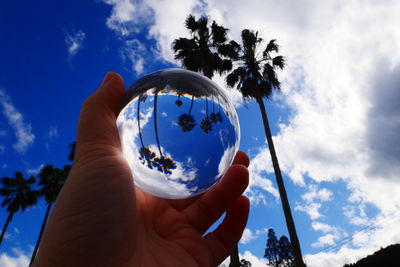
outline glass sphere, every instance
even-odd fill
[[[195,72],[179,69],[167,69],[152,73],[140,79],[127,90],[117,122],[122,147],[124,156],[130,166],[136,186],[144,191],[161,198],[174,199],[188,198],[202,193],[209,189],[219,181],[232,163],[239,146],[240,132],[239,122],[234,106],[228,97],[219,86],[209,79]]]

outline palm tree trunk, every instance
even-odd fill
[[[33,264],[35,257],[37,253],[38,248],[43,234],[47,220],[51,209],[52,203],[49,203],[47,207],[47,208],[44,219],[43,220],[39,235],[37,240],[36,243],[34,250],[32,254],[29,266],[30,266]]]
[[[159,139],[158,129],[157,112],[158,93],[159,92],[156,92],[154,98],[154,123],[156,139],[160,155],[161,158],[163,158],[162,151],[161,152],[161,147]]]
[[[284,212],[286,223],[288,230],[293,250],[295,261],[295,267],[305,267],[302,256],[300,245],[290,207],[285,188],[284,183],[275,150],[271,132],[266,112],[265,106],[263,100],[261,96],[256,96],[256,100],[259,105],[263,121],[266,136],[271,157],[275,174],[280,196]]]
[[[138,108],[137,115],[138,127],[139,135],[142,147],[144,147],[144,144],[141,130],[140,121],[140,103],[142,98],[143,97],[139,96],[138,101]]]
[[[191,103],[189,108],[188,115],[190,117],[191,112],[193,105],[194,96],[192,96]]]
[[[230,262],[229,267],[240,267],[240,261],[238,251],[238,245],[236,245],[230,256]]]
[[[0,239],[0,245],[1,245],[3,238],[5,234],[7,228],[9,224],[13,217],[13,213],[11,212],[10,212],[7,218],[1,234]]]

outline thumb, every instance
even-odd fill
[[[102,83],[96,92],[91,95],[84,103],[81,110],[78,126],[76,154],[75,157],[75,162],[79,162],[84,157],[88,157],[92,159],[116,154],[121,152],[118,130],[116,126],[116,117],[119,112],[121,102],[124,95],[124,82],[120,75],[110,72],[105,77]]]

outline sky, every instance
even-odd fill
[[[45,1],[3,1],[0,5],[0,176],[11,176],[17,170],[28,176],[37,174],[43,165],[52,164],[57,167],[67,164],[68,146],[75,139],[76,125],[82,103],[99,85],[107,71],[119,72],[124,79],[127,87],[139,78],[151,72],[181,65],[174,58],[171,44],[175,38],[189,37],[183,23],[188,14],[205,15],[228,28],[230,38],[239,41],[241,30],[246,28],[258,31],[265,40],[276,39],[287,62],[285,69],[277,73],[282,84],[281,90],[265,101],[276,147],[303,254],[308,267],[338,266],[358,260],[380,248],[400,241],[400,174],[400,31],[400,2],[395,0],[312,1],[308,0],[291,1],[257,0],[244,2],[236,0],[221,1],[209,0],[158,0],[136,1],[130,0]],[[250,184],[246,192],[251,201],[250,217],[239,245],[241,256],[257,267],[265,265],[264,253],[267,229],[272,227],[278,236],[288,236],[258,107],[254,101],[243,102],[238,91],[226,87],[224,77],[218,76],[213,80],[224,88],[235,104],[241,125],[241,149],[250,155]],[[14,216],[0,250],[0,266],[27,266],[45,213],[45,203],[41,200],[38,205]],[[2,226],[7,216],[5,209],[0,209],[0,222]]]

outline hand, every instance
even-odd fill
[[[98,90],[86,100],[82,108],[78,128],[77,144],[73,167],[68,178],[59,195],[46,227],[34,266],[89,266],[141,266],[145,267],[160,266],[182,267],[199,266],[216,266],[229,255],[239,240],[246,224],[249,211],[249,200],[242,194],[249,183],[247,167],[250,161],[245,153],[239,152],[236,156],[234,163],[220,182],[210,190],[197,197],[181,200],[167,200],[154,197],[135,187],[130,169],[122,155],[116,122],[116,118],[124,91],[123,79],[115,73],[109,73]],[[215,230],[204,235],[207,230],[226,210],[226,215],[223,221]]]

